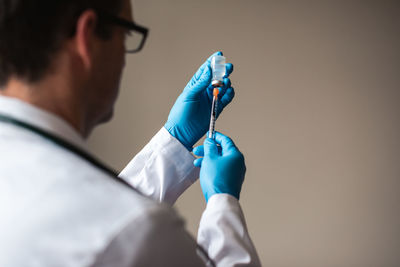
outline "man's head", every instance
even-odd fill
[[[25,85],[30,88],[28,93],[32,95],[41,95],[41,99],[30,97],[30,102],[35,103],[47,98],[49,103],[54,98],[71,102],[77,110],[86,109],[79,122],[71,122],[82,125],[75,125],[84,135],[88,135],[91,130],[96,124],[108,120],[112,114],[113,105],[117,95],[121,75],[125,60],[125,51],[124,42],[126,29],[117,25],[110,23],[99,14],[103,13],[132,21],[130,0],[0,0],[0,93],[5,92],[16,81]],[[45,82],[48,86],[53,86],[53,91],[45,89]],[[51,104],[47,103],[48,109],[52,110]],[[58,113],[69,113],[65,110]]]

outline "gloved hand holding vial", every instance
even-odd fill
[[[216,52],[205,61],[194,75],[176,101],[168,117],[165,127],[170,134],[178,140],[191,152],[194,144],[202,137],[206,134],[209,129],[210,123],[210,110],[212,109],[213,89],[218,87],[218,108],[215,115],[219,116],[224,109],[233,99],[235,95],[234,89],[229,78],[234,69],[233,64],[229,63],[224,65],[218,64],[218,71],[212,71],[216,67],[212,67],[212,61],[215,56],[222,56],[222,52]],[[214,81],[215,86],[211,85]]]

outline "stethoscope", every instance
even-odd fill
[[[83,159],[95,167],[105,172],[112,179],[117,182],[122,184],[127,187],[139,194],[144,195],[128,183],[124,180],[119,177],[117,172],[100,161],[90,154],[74,145],[59,137],[35,126],[30,124],[14,118],[7,115],[0,114],[0,122],[7,123],[34,133],[64,149],[67,150]],[[206,252],[202,247],[197,244],[198,252],[200,252],[199,256],[200,256],[207,266],[215,266],[215,263],[211,260]]]

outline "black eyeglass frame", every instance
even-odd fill
[[[143,49],[145,43],[149,32],[149,29],[143,26],[139,25],[134,22],[129,21],[107,13],[102,11],[97,10],[96,12],[99,16],[102,19],[106,20],[111,23],[118,25],[127,29],[133,31],[140,33],[143,36],[138,48],[133,50],[126,50],[126,53],[136,53]]]

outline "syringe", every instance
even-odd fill
[[[211,110],[211,114],[209,130],[209,136],[207,137],[214,139],[215,137],[215,123],[217,118],[218,106],[219,89],[223,86],[223,79],[226,73],[226,68],[225,64],[226,62],[226,58],[222,56],[216,55],[211,60],[211,66],[213,74],[212,85],[214,87],[213,94],[213,98]]]
[[[207,137],[214,139],[215,137],[215,124],[217,117],[218,99],[219,90],[218,88],[214,88],[213,94],[213,98],[211,112],[210,124],[209,131],[209,136]]]

